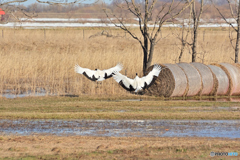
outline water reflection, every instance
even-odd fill
[[[97,136],[125,137],[185,137],[189,136],[204,137],[215,137],[236,138],[240,138],[240,120],[73,120],[69,121],[59,120],[0,120],[0,133],[3,134],[32,135],[30,134],[43,134],[66,135]]]
[[[5,90],[1,93],[3,94],[0,94],[1,97],[10,98],[10,99],[13,98],[22,98],[30,96],[40,96],[53,95],[57,95],[55,94],[50,94],[46,92],[43,88],[37,88],[35,92],[33,91],[29,91],[31,90],[24,92],[22,91],[20,92],[16,90]]]

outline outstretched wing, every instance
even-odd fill
[[[77,64],[76,66],[75,64],[75,72],[81,74],[82,74],[88,78],[89,79],[93,81],[96,81],[98,79],[94,76],[96,72],[96,71],[91,70],[87,68],[83,68],[81,67]]]
[[[104,74],[105,72],[104,78],[106,79],[112,77],[112,76],[114,72],[118,72],[122,70],[123,66],[122,64],[118,63],[116,66],[106,70],[103,70]]]
[[[136,88],[133,87],[133,84],[134,80],[127,77],[118,72],[114,72],[113,75],[114,80],[118,82],[122,87],[128,91],[134,91]]]
[[[161,71],[161,66],[156,64],[155,64],[152,70],[152,71],[149,72],[148,75],[141,78],[140,77],[140,82],[141,82],[140,86],[144,89],[148,87],[153,83],[160,73]]]

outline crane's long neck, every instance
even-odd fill
[[[136,89],[135,92],[137,92],[142,89],[141,86],[141,82],[140,78],[139,78],[137,73],[136,72],[136,76],[134,80],[135,80],[135,85]]]

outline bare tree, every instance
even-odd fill
[[[120,15],[110,11],[104,8],[106,15],[109,19],[116,27],[120,28],[125,31],[138,41],[142,48],[143,52],[143,74],[145,74],[148,67],[150,67],[152,60],[155,46],[159,40],[158,36],[164,23],[176,17],[180,14],[187,8],[191,5],[194,0],[189,1],[185,1],[181,0],[176,2],[173,0],[169,2],[160,2],[156,0],[140,0],[140,2],[136,2],[135,0],[123,0],[116,4],[120,10],[129,11],[133,16],[137,18],[140,31],[142,37],[143,35],[143,40],[131,31],[129,27],[125,23],[125,18]],[[152,27],[150,30],[150,25],[152,23]],[[115,18],[115,21],[112,19],[111,18]]]
[[[178,57],[178,61],[180,64],[181,60],[181,59],[185,50],[188,45],[188,38],[190,31],[190,25],[186,26],[184,23],[182,24],[181,33],[175,33],[177,34],[173,33],[176,35],[177,39],[179,39],[181,44],[179,48],[180,49],[180,53]]]
[[[190,4],[189,10],[188,19],[182,19],[182,22],[180,31],[180,33],[178,28],[176,29],[175,30],[173,33],[180,42],[180,47],[177,47],[180,49],[180,53],[178,57],[177,59],[176,57],[175,63],[177,60],[180,64],[182,57],[182,56],[185,50],[189,45],[188,39],[190,34],[191,28],[191,21],[192,13],[191,15],[192,10],[191,7],[192,7]],[[184,15],[183,17],[185,17]]]
[[[232,34],[229,34],[231,44],[233,45],[233,41],[236,40],[234,49],[235,51],[235,63],[238,63],[239,46],[240,36],[240,1],[234,0],[235,1],[227,0],[229,7],[231,17],[234,21],[233,22],[224,15],[219,9],[219,8],[214,5],[218,12],[227,24],[229,24],[237,34],[237,37],[235,38],[232,37]]]
[[[197,50],[198,33],[198,29],[200,20],[201,17],[203,12],[203,8],[204,0],[199,1],[201,2],[199,10],[196,9],[196,4],[195,0],[192,4],[192,8],[191,6],[192,11],[191,14],[192,14],[193,26],[193,36],[192,43],[190,45],[192,49],[192,62],[196,62]]]
[[[194,1],[189,8],[189,20],[185,19],[182,21],[186,21],[189,23],[185,23],[183,22],[181,30],[181,33],[174,33],[172,34],[176,35],[177,39],[179,39],[181,43],[179,59],[179,62],[181,62],[181,58],[183,53],[184,52],[186,47],[189,47],[189,53],[191,54],[192,58],[192,62],[196,62],[197,54],[201,54],[197,52],[198,37],[198,33],[199,25],[203,11],[204,5],[204,0],[200,0],[200,6],[198,2]],[[191,35],[191,39],[187,38]],[[197,2],[198,6],[196,8],[196,4]]]

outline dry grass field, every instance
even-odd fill
[[[126,137],[122,138],[112,137],[95,137],[73,136],[64,137],[52,136],[40,136],[36,135],[34,136],[0,136],[0,158],[5,160],[9,159],[13,160],[22,159],[26,160],[49,159],[62,159],[67,160],[71,159],[77,160],[82,159],[86,160],[93,159],[104,160],[108,159],[121,160],[137,160],[152,159],[157,160],[161,159],[170,160],[197,159],[201,160],[208,159],[239,159],[239,156],[220,156],[210,157],[210,151],[219,152],[240,152],[239,139],[204,138],[198,138],[194,137],[190,138],[177,138],[173,137],[157,138],[138,138]]]
[[[40,92],[43,88],[49,94],[55,94],[59,95],[66,94],[76,94],[80,95],[85,94],[91,95],[102,94],[108,95],[113,94],[122,95],[127,93],[115,83],[113,79],[109,79],[101,83],[95,83],[90,81],[82,75],[74,73],[74,65],[78,63],[82,67],[93,69],[97,68],[102,69],[113,67],[119,62],[123,64],[124,68],[121,73],[126,74],[130,77],[134,77],[136,72],[142,74],[142,62],[143,56],[141,48],[137,41],[133,39],[122,31],[117,29],[99,28],[75,28],[36,30],[14,29],[9,29],[3,28],[0,40],[0,55],[1,59],[0,64],[0,93],[4,93],[7,90],[17,94],[28,91],[35,92]],[[234,52],[229,41],[228,34],[228,30],[221,29],[205,29],[201,28],[199,35],[199,39],[198,48],[199,48],[198,61],[203,62],[207,64],[219,62],[233,62]],[[153,59],[153,63],[175,63],[179,54],[179,41],[172,33],[179,32],[175,29],[164,28],[162,32],[162,38],[156,46]],[[106,30],[114,37],[98,36],[89,39],[89,37],[103,31]],[[187,49],[183,56],[182,62],[191,62],[191,56]],[[132,31],[139,35],[137,28]]]

